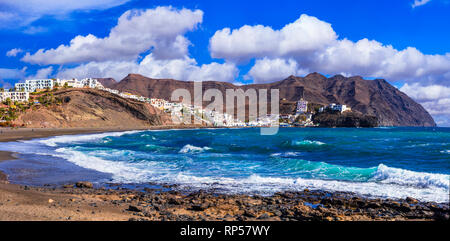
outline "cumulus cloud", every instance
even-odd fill
[[[18,53],[24,52],[23,51],[23,50],[19,48],[14,48],[6,52],[6,56],[11,57],[16,57]]]
[[[227,28],[217,31],[210,40],[210,46],[211,56],[215,58],[221,58],[239,62],[260,57],[287,57],[305,54],[322,49],[334,42],[337,36],[330,24],[322,21],[314,17],[303,14],[298,20],[285,26],[280,30],[274,30],[270,27],[259,25],[253,26],[245,25],[239,29],[231,30]]]
[[[7,82],[2,79],[0,79],[0,88],[7,89],[13,88],[12,87],[12,85],[8,82]]]
[[[440,85],[435,85],[423,86],[418,83],[413,83],[415,84],[405,84],[399,89],[404,92],[409,96],[420,101],[426,101],[442,99],[446,98],[450,98],[450,87],[448,87]]]
[[[411,8],[413,8],[417,7],[422,6],[430,2],[432,0],[414,0],[414,1],[411,6],[413,7]]]
[[[0,79],[18,79],[23,77],[26,70],[26,68],[20,69],[14,69],[4,68],[0,68]]]
[[[102,10],[121,5],[129,1],[130,0],[98,0],[94,1],[90,0],[79,0],[75,1],[69,0],[13,0],[15,1],[7,0],[0,0],[0,28],[16,28],[25,26],[38,19],[44,16],[63,16],[72,12],[75,11]]]
[[[202,10],[177,9],[170,7],[158,7],[153,9],[141,10],[131,10],[126,12],[120,17],[116,26],[112,28],[108,36],[103,38],[99,38],[91,34],[84,36],[77,36],[71,40],[69,44],[46,50],[41,49],[33,54],[28,53],[21,59],[26,62],[45,65],[56,64],[62,65],[55,75],[60,78],[113,77],[118,81],[130,73],[137,73],[154,78],[168,78],[197,81],[208,80],[227,81],[232,82],[238,74],[238,68],[233,63],[212,63],[199,65],[196,60],[190,57],[188,49],[191,43],[184,35],[189,31],[193,30],[202,22],[203,14]],[[74,67],[65,67],[66,64],[79,64]]]
[[[27,76],[26,79],[46,79],[50,77],[53,72],[53,68],[52,66],[48,66],[50,67],[38,69],[35,75]]]
[[[181,57],[187,54],[188,48],[190,42],[183,36],[186,32],[194,29],[198,24],[202,22],[203,12],[199,10],[192,11],[187,9],[177,10],[170,7],[158,7],[154,9],[142,10],[130,10],[126,12],[119,18],[118,23],[110,32],[108,37],[103,38],[99,38],[91,34],[84,36],[77,36],[71,40],[69,45],[61,45],[54,49],[50,49],[46,50],[42,49],[33,54],[28,53],[21,59],[26,62],[37,64],[58,64],[77,63],[95,61],[105,61],[130,60],[135,59],[142,53],[152,48],[155,58],[162,59],[168,59]]]
[[[305,70],[299,69],[298,65],[296,61],[292,59],[284,59],[278,58],[274,59],[264,58],[256,61],[254,65],[250,70],[248,74],[243,77],[246,79],[253,79],[255,83],[263,83],[272,82],[280,80],[280,76],[284,76],[284,77],[292,75],[297,75],[295,76],[303,75],[307,73]]]
[[[155,59],[153,54],[148,54],[141,62],[133,61],[114,61],[92,62],[72,68],[65,68],[58,72],[57,76],[61,78],[70,78],[99,77],[112,77],[117,80],[120,80],[130,73],[136,73],[153,78],[170,78],[180,80],[189,80],[194,81],[213,80],[230,82],[234,80],[238,73],[236,65],[226,63],[222,64],[216,63],[204,64],[199,66],[195,60],[186,56],[184,58],[170,59]]]
[[[357,75],[386,78],[392,81],[411,81],[424,80],[432,82],[442,80],[444,75],[450,73],[450,55],[426,55],[422,53],[415,48],[411,47],[401,50],[396,50],[390,45],[384,45],[374,40],[364,39],[354,42],[344,39],[331,46],[324,51],[318,52],[314,60],[303,62],[304,66],[312,70],[331,74],[340,72],[344,72],[350,75]]]
[[[225,59],[237,63],[256,58],[255,65],[246,76],[260,82],[264,76],[261,75],[263,69],[267,69],[268,60],[280,67],[274,68],[272,73],[267,72],[267,81],[287,77],[285,73],[305,72],[319,72],[327,74],[345,73],[347,75],[356,75],[386,78],[393,81],[426,81],[430,84],[436,82],[449,81],[445,76],[450,75],[450,53],[443,55],[427,55],[412,47],[399,50],[390,45],[385,45],[375,40],[363,39],[355,42],[347,39],[338,39],[338,36],[332,28],[330,24],[313,17],[302,14],[298,20],[285,26],[279,30],[275,30],[270,27],[260,25],[252,26],[246,25],[238,29],[231,30],[227,28],[218,31],[210,38],[210,49],[212,57]],[[281,69],[282,58],[285,61]],[[296,66],[296,70],[291,69]]]
[[[405,84],[399,89],[403,92],[417,101],[434,117],[437,124],[441,126],[450,126],[450,87],[439,85],[430,85],[424,86],[418,83],[411,84]]]

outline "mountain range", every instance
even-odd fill
[[[279,89],[280,99],[287,101],[297,101],[302,98],[312,103],[326,105],[331,103],[344,104],[352,108],[353,111],[366,115],[377,116],[379,126],[437,126],[429,113],[419,104],[383,79],[377,79],[371,80],[365,79],[360,76],[346,77],[340,75],[336,75],[328,78],[318,73],[312,73],[302,77],[290,76],[285,79],[271,83],[261,84],[235,85],[227,82],[209,81],[202,81],[203,91],[212,88],[220,90],[225,97],[225,89],[240,89],[247,90],[253,88],[257,90],[262,89]],[[187,89],[193,97],[194,82],[169,79],[156,79],[150,78],[137,74],[129,74],[125,78],[118,82],[111,78],[98,78],[101,83],[106,87],[136,94],[147,97],[158,98],[169,100],[173,91],[180,88]]]

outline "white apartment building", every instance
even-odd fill
[[[84,87],[95,88],[99,88],[104,86],[101,83],[96,80],[98,79],[88,78],[84,78],[86,79],[82,79],[81,82],[82,83]]]
[[[63,80],[57,79],[56,78],[55,83],[58,83],[59,86],[64,86],[67,82],[67,86],[75,88],[81,88],[85,87],[94,88],[103,88],[103,86],[99,81],[98,83],[97,79],[87,78],[80,80],[74,78],[74,79],[67,80],[61,79]]]
[[[16,90],[21,91],[30,92],[34,92],[37,90],[41,90],[49,88],[49,89],[53,89],[56,84],[63,86],[67,84],[67,86],[75,88],[81,88],[85,87],[94,88],[98,88],[103,87],[101,83],[96,80],[98,79],[86,78],[81,80],[75,79],[45,79],[27,80],[23,83],[19,83],[15,84]]]
[[[346,105],[340,105],[334,104],[331,108],[332,110],[341,112],[341,113],[347,110],[348,109]]]
[[[327,107],[321,107],[319,110],[319,112],[323,112],[325,109],[329,109],[334,111],[338,111],[342,113],[343,112],[347,111],[351,111],[351,108],[346,106],[347,105],[343,105],[332,103]]]
[[[25,102],[29,100],[29,92],[0,92],[0,102],[2,102],[9,98],[14,102],[16,101],[21,102]]]
[[[34,80],[26,80],[25,83],[16,83],[15,86],[16,90],[20,91],[29,92],[34,92],[38,89],[45,89],[50,88],[51,90],[54,86],[54,81],[51,79],[38,79]]]
[[[79,88],[81,88],[85,86],[81,84],[81,82],[74,78],[75,79],[67,79],[69,80],[63,79],[56,79],[55,82],[56,83],[61,87],[65,86],[67,84],[68,87]]]
[[[297,104],[296,113],[299,114],[306,113],[307,111],[307,109],[308,101],[306,101],[302,99],[297,102]]]

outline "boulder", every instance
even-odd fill
[[[75,185],[76,187],[81,188],[93,188],[93,184],[91,182],[83,181],[79,181],[81,182],[77,182]]]

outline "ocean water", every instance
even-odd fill
[[[177,184],[180,189],[213,189],[218,192],[227,193],[243,193],[267,195],[280,191],[309,189],[333,191],[347,191],[374,198],[404,198],[410,196],[423,201],[449,202],[450,170],[450,128],[281,128],[277,135],[261,137],[259,128],[243,128],[241,129],[212,129],[133,131],[82,135],[62,136],[1,144],[0,149],[20,152],[21,160],[0,163],[0,170],[7,172],[13,182],[25,184],[62,183],[83,179],[99,183],[109,182],[135,184],[155,183],[162,184]]]

